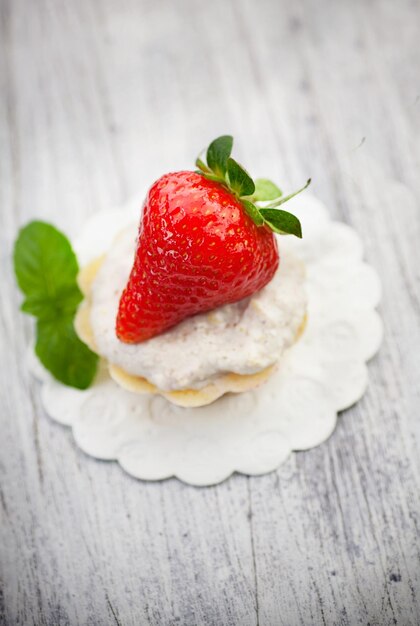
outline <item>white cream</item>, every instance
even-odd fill
[[[132,267],[137,227],[133,225],[118,236],[108,253],[92,287],[91,322],[98,352],[110,362],[119,366],[127,372],[145,378],[164,391],[203,387],[217,377],[225,373],[254,374],[275,363],[293,342],[305,315],[306,303],[304,268],[301,261],[288,251],[281,255],[280,266],[272,281],[259,292],[247,299],[185,320],[165,333],[139,344],[125,344],[116,338],[115,323],[120,296],[125,286]]]

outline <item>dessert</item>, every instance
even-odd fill
[[[299,260],[289,255],[279,267],[279,256],[274,230],[280,230],[278,221],[271,229],[262,223],[264,213],[272,219],[286,216],[274,208],[259,211],[250,199],[255,192],[254,184],[244,171],[230,167],[229,187],[223,178],[229,166],[228,154],[224,163],[213,162],[211,153],[206,156],[214,171],[200,161],[201,171],[166,174],[152,186],[145,201],[136,247],[134,252],[135,225],[119,235],[107,255],[80,276],[86,300],[76,320],[76,328],[80,336],[110,363],[110,374],[119,384],[132,391],[160,393],[177,404],[195,406],[212,401],[227,391],[242,391],[260,383],[268,377],[279,358],[297,337],[305,316],[304,270]],[[288,223],[284,227],[290,227],[300,236],[299,222],[287,213]],[[226,137],[215,141],[217,151]]]
[[[284,197],[276,185],[266,180],[253,181],[245,170],[230,156],[233,139],[225,135],[211,143],[207,152],[207,163],[198,158],[196,172],[186,171],[163,175],[149,190],[144,205],[136,242],[137,223],[121,231],[106,254],[81,270],[78,277],[80,292],[73,288],[74,296],[66,320],[77,311],[74,327],[82,345],[93,354],[98,354],[107,361],[111,375],[118,384],[133,392],[159,393],[175,404],[183,406],[200,406],[211,402],[227,392],[241,392],[261,384],[270,374],[285,352],[302,332],[306,317],[306,301],[303,263],[289,252],[279,262],[278,239],[279,234],[293,234],[301,238],[300,220],[278,207],[297,193]]]
[[[132,261],[133,245],[133,229],[129,228],[119,236],[106,257],[95,261],[81,272],[79,279],[85,298],[76,318],[76,329],[80,337],[95,351],[102,355],[110,364],[110,375],[122,386],[132,391],[161,393],[177,404],[196,406],[215,399],[227,391],[244,391],[264,381],[269,375],[281,355],[297,338],[304,322],[306,307],[306,296],[304,288],[304,269],[300,260],[290,254],[284,258],[273,278],[267,286],[247,299],[220,307],[210,312],[189,317],[170,330],[138,344],[127,344],[119,341],[114,330],[120,295],[126,283]]]

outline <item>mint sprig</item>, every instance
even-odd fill
[[[210,180],[220,183],[232,192],[242,203],[247,214],[258,227],[267,227],[279,234],[291,234],[301,238],[302,234],[301,224],[298,218],[292,214],[277,208],[306,189],[310,183],[311,179],[299,190],[284,197],[280,188],[274,183],[267,179],[258,179],[254,181],[244,167],[231,157],[233,142],[233,136],[225,135],[213,140],[206,151],[206,163],[199,156],[196,161],[198,172]],[[259,207],[258,202],[269,203]]]
[[[98,364],[98,356],[89,349],[78,337],[74,329],[73,322],[77,308],[83,297],[77,283],[78,265],[76,257],[67,238],[50,224],[39,221],[32,221],[20,231],[14,247],[14,269],[18,284],[25,297],[21,310],[38,318],[36,326],[37,333],[35,351],[42,364],[58,380],[66,385],[80,389],[87,389],[94,379]]]

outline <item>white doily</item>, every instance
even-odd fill
[[[173,476],[193,485],[211,485],[224,480],[234,472],[255,475],[267,473],[277,468],[293,450],[307,450],[325,441],[334,430],[338,412],[355,403],[365,393],[368,377],[366,363],[378,350],[382,337],[382,323],[375,310],[380,298],[380,284],[376,272],[362,260],[362,244],[356,232],[348,226],[330,220],[324,206],[307,193],[293,200],[293,210],[302,220],[304,239],[281,238],[281,250],[290,247],[306,261],[309,305],[307,327],[302,338],[284,357],[276,374],[261,388],[238,395],[227,395],[207,407],[188,409],[176,407],[160,396],[136,395],[119,388],[110,378],[104,366],[92,388],[82,392],[64,386],[54,380],[40,365],[31,351],[31,369],[42,382],[42,400],[47,413],[58,422],[71,426],[77,443],[84,452],[100,459],[117,460],[130,475],[147,480],[158,480]],[[74,246],[81,265],[105,251],[118,231],[139,216],[141,201],[136,200],[120,210],[101,212],[89,220]]]

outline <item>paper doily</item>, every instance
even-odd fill
[[[41,366],[31,350],[30,368],[42,382],[41,398],[46,411],[57,422],[71,426],[78,446],[86,453],[99,459],[116,460],[132,476],[147,480],[157,480],[174,476],[191,485],[212,485],[225,479],[234,472],[256,475],[274,471],[293,450],[307,450],[325,441],[335,429],[338,412],[355,403],[364,394],[368,379],[366,363],[378,350],[382,337],[382,323],[375,310],[380,298],[380,284],[376,272],[362,260],[362,243],[356,232],[347,225],[331,221],[324,205],[306,193],[293,201],[293,210],[302,220],[304,240],[281,238],[280,251],[290,247],[304,259],[307,268],[308,324],[303,337],[283,358],[277,371],[266,384],[258,389],[237,395],[227,395],[209,406],[191,409],[176,407],[160,396],[136,395],[119,388],[111,379],[103,367],[94,385],[85,392],[66,387],[55,381]],[[106,250],[117,232],[139,216],[141,201],[137,199],[122,209],[98,213],[88,221],[81,235],[74,245],[79,261],[83,265]]]

